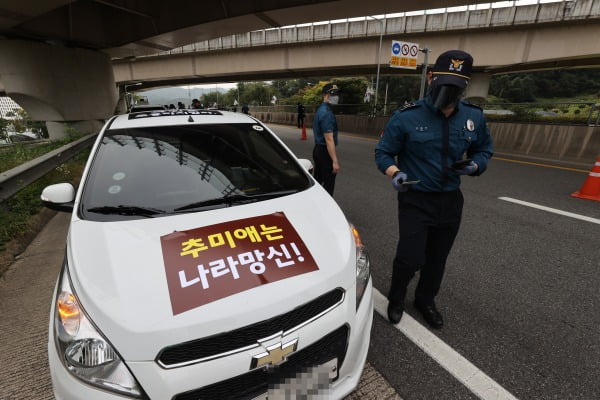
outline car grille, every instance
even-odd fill
[[[176,395],[172,400],[198,400],[251,399],[267,391],[270,386],[282,382],[287,378],[292,377],[310,367],[323,364],[337,357],[337,366],[339,371],[343,363],[346,353],[349,330],[348,326],[344,325],[311,345],[293,354],[283,363],[271,370],[259,369],[192,391]]]
[[[183,365],[246,347],[258,345],[258,340],[266,338],[282,331],[286,332],[304,323],[321,314],[341,301],[344,295],[344,290],[339,287],[297,308],[284,314],[241,328],[228,332],[205,338],[194,340],[165,348],[158,354],[157,361],[166,368]]]

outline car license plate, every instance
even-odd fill
[[[333,380],[337,379],[339,373],[337,365],[337,357],[326,362],[303,372],[298,373],[294,378],[287,379],[276,387],[270,389],[265,393],[253,398],[253,400],[270,400],[283,398],[293,390],[296,395],[308,395],[316,389],[320,391],[328,388]]]

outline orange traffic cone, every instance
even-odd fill
[[[600,157],[598,157],[592,169],[583,185],[579,191],[571,194],[571,196],[591,200],[600,201]]]
[[[307,140],[307,136],[306,131],[305,124],[303,121],[302,126],[302,131],[301,140]]]

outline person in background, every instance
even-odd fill
[[[388,297],[387,317],[394,325],[402,319],[407,288],[416,271],[420,270],[420,277],[415,291],[414,306],[422,315],[427,324],[436,330],[443,327],[443,318],[434,301],[441,286],[447,258],[459,229],[463,207],[463,196],[460,189],[461,176],[479,176],[485,171],[489,160],[493,153],[493,144],[482,110],[478,107],[461,100],[470,79],[473,60],[468,53],[458,50],[451,50],[440,54],[428,76],[429,87],[426,98],[413,104],[406,104],[391,117],[375,150],[375,159],[378,169],[391,178],[391,184],[398,193],[398,211],[399,237],[393,265],[391,288]],[[465,153],[468,159],[462,160]]]
[[[200,101],[198,99],[194,98],[192,101],[191,106],[192,109],[202,109]]]
[[[305,113],[305,107],[300,103],[298,103],[297,106],[297,122],[298,128],[301,128],[302,127],[304,123]]]
[[[338,104],[340,89],[334,84],[328,83],[322,88],[323,101],[314,114],[313,125],[314,146],[313,150],[314,170],[314,177],[327,191],[333,197],[336,177],[340,169],[336,148],[338,141],[338,130],[337,121],[332,109],[331,105]]]
[[[249,108],[248,104],[244,104],[241,109],[244,114],[249,114]]]

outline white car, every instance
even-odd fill
[[[41,198],[48,207],[72,212],[63,267],[52,303],[49,328],[48,355],[55,399],[262,399],[293,398],[289,394],[317,394],[317,398],[340,399],[354,390],[359,381],[369,346],[373,305],[369,258],[356,229],[349,223],[332,197],[310,176],[311,161],[298,159],[268,127],[246,114],[206,110],[180,110],[127,114],[110,118],[97,137],[77,191],[67,182],[46,187]]]

